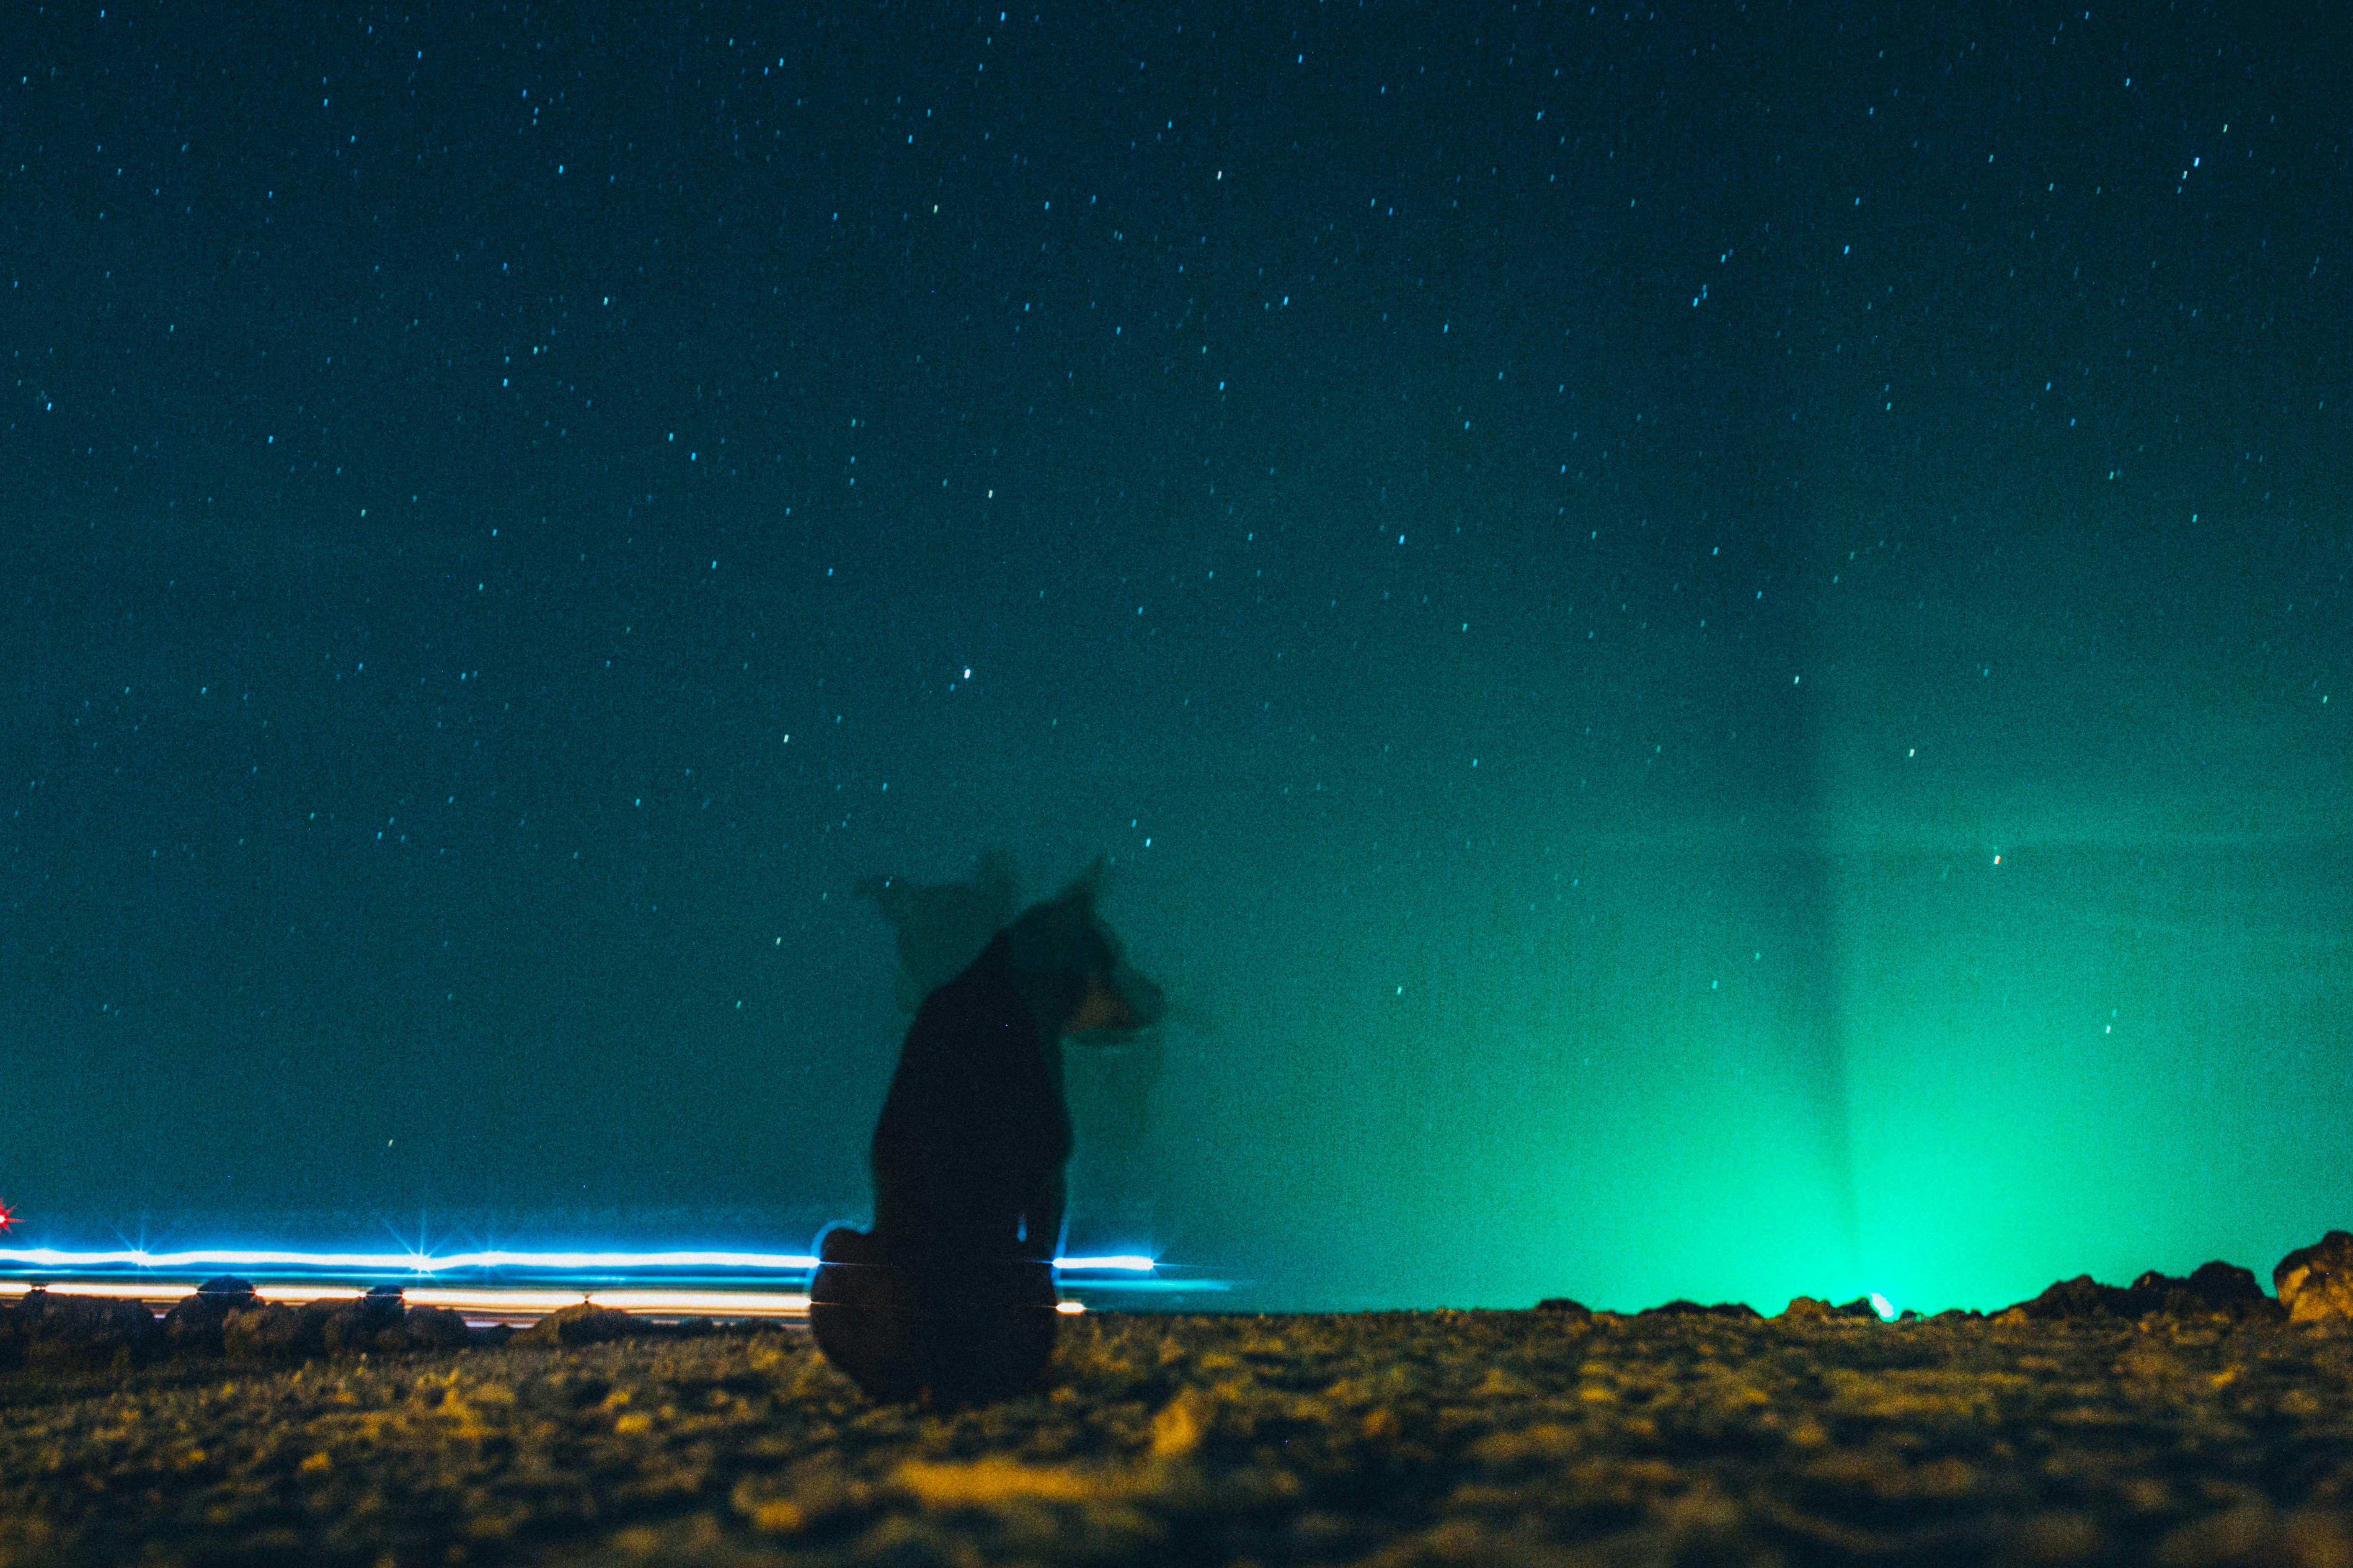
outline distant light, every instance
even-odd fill
[[[1055,1266],[1062,1271],[1112,1271],[1153,1272],[1155,1267],[1155,1260],[1148,1257],[1134,1255],[1112,1255],[1093,1257],[1066,1257],[1055,1260]]]
[[[1075,1315],[1084,1313],[1087,1310],[1083,1304],[1076,1301],[1066,1300],[1056,1303],[1055,1311],[1064,1315]]]
[[[1893,1321],[1897,1315],[1896,1310],[1884,1295],[1874,1291],[1869,1294],[1868,1299],[1873,1310],[1883,1321]]]

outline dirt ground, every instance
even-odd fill
[[[1275,1318],[1090,1314],[1065,1324],[1052,1392],[951,1415],[867,1405],[800,1333],[770,1329],[565,1348],[498,1348],[313,1361],[296,1369],[178,1363],[72,1382],[0,1377],[0,1564],[157,1563],[2094,1563],[2353,1564],[2353,1335],[2217,1320],[2031,1323],[1808,1321],[1514,1311]]]

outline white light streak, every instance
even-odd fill
[[[588,1290],[556,1288],[459,1288],[427,1285],[404,1289],[402,1299],[407,1306],[446,1308],[478,1316],[514,1319],[535,1318],[586,1303],[646,1316],[699,1315],[724,1319],[806,1319],[811,1300],[806,1293],[755,1290],[630,1289]],[[198,1279],[150,1277],[136,1281],[58,1279],[50,1288],[59,1297],[90,1297],[137,1301],[164,1308],[198,1292]],[[358,1288],[297,1281],[261,1284],[254,1292],[264,1302],[290,1305],[356,1300],[364,1294]],[[1224,1281],[1200,1281],[1187,1288],[1164,1280],[1107,1283],[1100,1288],[1118,1289],[1228,1289]],[[35,1287],[24,1279],[0,1279],[0,1300],[24,1299]],[[1090,1310],[1082,1301],[1062,1300],[1054,1308],[1061,1315],[1079,1315]]]
[[[513,1268],[577,1273],[622,1270],[709,1269],[806,1273],[818,1267],[819,1259],[810,1255],[717,1250],[679,1250],[654,1252],[489,1250],[447,1255],[215,1248],[157,1252],[136,1248],[105,1251],[37,1248],[0,1248],[0,1267],[62,1270],[121,1268],[174,1269],[205,1267],[304,1269],[356,1273],[412,1273],[430,1275],[455,1271]],[[1060,1258],[1054,1267],[1064,1272],[1154,1272],[1155,1260],[1141,1254]]]

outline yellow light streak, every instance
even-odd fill
[[[554,1289],[472,1289],[459,1288],[418,1288],[406,1291],[405,1300],[413,1305],[518,1313],[546,1313],[583,1304],[588,1298],[583,1291]]]
[[[176,1300],[182,1295],[193,1293],[194,1286],[149,1284],[129,1285],[93,1282],[60,1285],[53,1289],[55,1294],[128,1300]],[[29,1288],[20,1283],[12,1282],[0,1288],[0,1294],[20,1297],[27,1293]]]
[[[779,1293],[664,1290],[617,1290],[593,1292],[588,1299],[592,1303],[634,1312],[662,1313],[677,1311],[715,1316],[786,1316],[807,1315],[811,1299],[805,1293]]]

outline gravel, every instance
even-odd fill
[[[0,1377],[0,1564],[818,1563],[2134,1563],[2353,1565],[2353,1338],[2342,1330],[2212,1319],[1873,1321],[1441,1311],[1343,1316],[1184,1317],[1091,1313],[1064,1324],[1051,1392],[954,1414],[866,1405],[799,1333],[776,1330],[336,1358],[276,1367],[177,1360],[123,1373]]]

